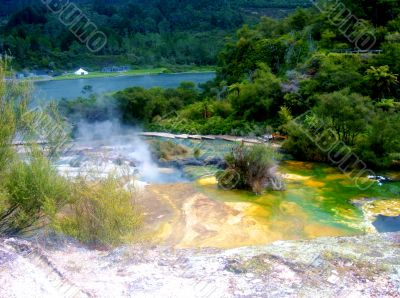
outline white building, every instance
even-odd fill
[[[81,68],[75,72],[75,75],[87,75],[90,73],[85,70]]]

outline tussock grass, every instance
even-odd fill
[[[135,192],[126,189],[119,178],[110,176],[106,178],[93,180],[85,177],[80,177],[73,183],[72,199],[68,207],[68,211],[58,218],[55,224],[58,230],[79,240],[85,243],[92,244],[98,244],[115,245],[132,241],[134,239],[135,233],[141,222],[141,216],[139,211],[135,206],[134,200]]]
[[[281,190],[285,187],[276,175],[274,169],[276,165],[276,161],[279,155],[272,147],[260,144],[249,146],[243,144],[239,144],[232,148],[232,151],[224,158],[228,166],[226,170],[217,173],[217,178],[220,186],[224,187],[240,189],[249,189],[258,194],[262,193],[265,188],[271,188],[275,190]]]
[[[184,156],[188,153],[188,149],[185,147],[181,145],[175,143],[171,141],[161,141],[157,140],[152,142],[152,148],[153,154],[158,158],[156,159],[161,159],[170,160],[175,158]]]

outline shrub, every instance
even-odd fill
[[[130,191],[125,189],[120,180],[115,177],[110,176],[106,178],[95,181],[80,177],[74,184],[74,189],[72,195],[72,200],[68,210],[62,216],[61,214],[55,224],[58,230],[66,234],[74,237],[85,243],[92,244],[104,244],[115,245],[132,240],[134,233],[140,222],[140,214],[133,203],[134,195]]]
[[[3,208],[0,212],[0,234],[7,235],[14,235],[24,233],[40,227],[45,224],[46,218],[53,216],[57,210],[66,203],[69,191],[69,184],[65,179],[59,176],[54,168],[47,159],[40,152],[35,151],[26,162],[18,160],[13,163],[9,172],[4,177],[3,183],[0,187],[0,198]]]
[[[224,158],[228,166],[226,170],[216,174],[220,186],[227,187],[227,178],[229,181],[230,187],[240,189],[250,189],[257,194],[260,194],[267,186],[271,186],[272,189],[279,190],[283,189],[283,185],[278,179],[275,173],[276,160],[278,155],[273,148],[268,146],[259,144],[259,145],[248,146],[241,144],[234,147],[230,153]]]
[[[63,178],[59,176],[49,160],[65,141],[64,126],[57,120],[61,119],[55,109],[36,110],[29,110],[30,89],[28,84],[14,80],[6,79],[6,75],[8,67],[8,58],[0,57],[0,235],[8,236],[25,233],[41,226],[46,222],[46,218],[53,216],[57,209],[65,203],[68,191],[68,184]],[[39,139],[46,140],[50,144],[40,150],[34,145],[24,146],[24,157],[17,153],[12,143],[17,140],[29,144]]]
[[[292,120],[284,126],[284,130],[288,135],[288,139],[283,142],[282,149],[286,151],[292,155],[297,159],[303,160],[325,162],[327,161],[327,156],[326,152],[323,152],[316,142],[314,142],[312,138],[309,137],[310,132],[314,132],[319,125],[313,125],[309,123],[305,123],[304,126],[300,125]],[[326,144],[332,146],[334,145],[335,139],[330,139],[331,134],[330,136],[325,129],[317,133],[313,134],[316,140],[319,140],[322,144]],[[309,122],[314,121],[310,117]]]

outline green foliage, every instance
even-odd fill
[[[246,135],[254,135],[255,132],[260,131],[263,133],[263,129],[266,125],[254,123],[243,120],[237,120],[231,117],[225,118],[218,116],[214,116],[209,118],[201,120],[190,120],[177,117],[170,118],[155,122],[149,125],[148,129],[156,131],[162,131],[178,133],[197,134],[201,134],[208,135],[206,134],[224,135],[222,134],[231,135],[243,136]]]
[[[281,106],[281,108],[279,112],[278,111],[280,125],[279,128],[284,134],[287,134],[286,125],[293,120],[293,117],[290,110],[285,106]]]
[[[66,116],[71,123],[77,123],[80,121],[85,120],[89,122],[104,121],[108,119],[113,115],[114,115],[117,109],[115,102],[111,96],[98,96],[94,94],[90,94],[89,97],[79,97],[73,100],[68,100],[64,99],[60,101],[59,105],[61,113]]]
[[[352,93],[347,89],[339,92],[330,93],[319,96],[319,103],[312,114],[303,119],[290,122],[284,126],[290,138],[283,144],[283,148],[296,157],[304,160],[329,161],[328,155],[341,154],[345,152],[330,152],[334,150],[340,150],[342,146],[346,146],[348,153],[354,153],[371,168],[388,168],[395,164],[397,154],[400,150],[399,118],[398,106],[391,100],[374,106],[371,100],[358,94]]]
[[[378,110],[376,114],[373,118],[371,124],[368,128],[364,137],[357,145],[356,151],[357,151],[363,161],[376,168],[387,168],[393,165],[395,159],[393,156],[400,151],[400,136],[399,132],[400,128],[400,114],[392,110],[386,111]]]
[[[54,225],[60,231],[76,238],[83,242],[90,244],[98,244],[115,245],[131,241],[140,223],[141,219],[139,211],[135,208],[134,201],[134,194],[124,188],[121,179],[111,176],[104,179],[93,181],[89,179],[81,177],[73,183],[73,190],[71,198],[71,202],[64,214],[60,214]]]
[[[361,57],[354,55],[332,54],[321,54],[319,53],[312,56],[309,61],[306,62],[305,69],[312,77],[301,82],[301,89],[300,91],[302,95],[310,97],[316,93],[331,92],[337,91],[346,88],[350,88],[352,91],[357,92],[362,91],[362,83],[363,79],[362,68],[362,62]]]
[[[240,144],[231,149],[233,150],[224,158],[227,164],[227,169],[217,174],[217,178],[220,185],[224,187],[231,187],[239,189],[250,189],[257,194],[260,194],[268,185],[274,188],[278,186],[274,184],[270,184],[275,177],[274,168],[278,155],[273,148],[265,145],[259,145],[247,146],[243,144]]]
[[[316,108],[316,113],[323,122],[326,129],[333,129],[338,137],[338,140],[342,141],[348,145],[353,145],[357,136],[365,131],[366,127],[370,120],[372,115],[371,115],[373,108],[372,102],[370,98],[361,96],[360,94],[350,93],[349,89],[345,89],[340,91],[321,95],[318,98],[318,104]]]
[[[232,92],[229,98],[236,117],[250,121],[255,121],[259,122],[264,121],[275,116],[283,98],[279,79],[275,77],[272,73],[270,73],[268,68],[261,66],[254,75],[252,82],[247,82],[245,81],[238,85],[237,91]]]
[[[329,134],[325,133],[325,130],[319,131],[319,125],[313,125],[314,119],[306,119],[305,123],[298,122],[296,121],[291,121],[284,125],[284,130],[288,135],[288,139],[283,143],[282,148],[296,158],[300,160],[313,161],[326,162],[328,158],[327,154],[319,147],[317,141],[329,148],[333,145],[334,140],[331,139]]]
[[[7,58],[0,58],[0,235],[15,235],[25,233],[42,225],[66,202],[69,186],[65,179],[61,178],[50,162],[49,158],[60,149],[65,139],[59,138],[63,130],[62,122],[58,122],[57,110],[48,109],[42,110],[28,110],[30,93],[28,86],[12,80],[6,80],[5,75],[8,64]],[[13,141],[25,142],[24,155],[18,154],[13,145]],[[49,141],[49,145],[41,150],[34,144],[30,144],[38,139]]]
[[[398,74],[400,74],[400,38],[397,41],[397,39],[393,42],[388,42],[383,44],[382,46],[383,54],[381,55],[377,58],[377,62],[381,65],[388,65],[390,69],[391,72]]]
[[[242,8],[256,4],[265,7],[274,7],[278,4],[292,9],[306,1],[297,1],[291,4],[280,1],[253,0],[249,1],[239,0],[231,1],[187,0],[183,1],[175,0],[166,1],[150,0],[145,2],[137,0],[125,1],[74,1],[77,5],[96,26],[107,35],[108,42],[103,50],[96,54],[89,52],[85,45],[79,42],[58,19],[54,14],[36,1],[24,0],[24,4],[9,0],[6,4],[0,3],[0,18],[10,16],[4,20],[7,25],[0,29],[0,53],[11,51],[16,58],[16,65],[22,69],[28,67],[37,67],[51,69],[70,69],[83,66],[97,68],[111,64],[152,65],[215,65],[215,58],[224,41],[224,36],[240,27],[248,19],[247,12]]]
[[[375,105],[377,108],[381,108],[383,110],[388,111],[386,110],[391,110],[399,112],[400,110],[400,102],[397,102],[393,99],[382,99],[382,100],[378,102],[377,101]]]
[[[28,110],[29,91],[25,86],[13,81],[5,80],[5,62],[0,59],[0,210],[0,235],[19,235],[42,227],[50,222],[61,231],[85,241],[107,243],[114,244],[129,240],[138,224],[139,216],[133,205],[132,194],[123,189],[120,181],[115,178],[110,178],[96,182],[82,180],[72,183],[59,175],[50,160],[46,153],[59,151],[65,140],[59,137],[68,135],[58,134],[63,127],[56,128],[63,123],[58,121],[61,117],[57,114],[57,110],[50,108],[42,110]],[[12,142],[18,137],[21,142],[34,142],[40,137],[44,137],[50,144],[48,148],[40,148],[36,145],[27,143],[23,155],[16,154]],[[66,214],[60,213],[68,202],[70,208]]]
[[[29,157],[28,161],[23,161],[17,160],[10,165],[10,170],[5,176],[0,185],[3,195],[2,199],[4,206],[0,213],[0,235],[13,235],[20,234],[41,226],[46,223],[46,218],[53,217],[57,211],[67,202],[69,191],[69,185],[65,179],[59,176],[57,172],[47,159],[39,151],[34,151]]]
[[[344,0],[343,2],[346,6],[351,11],[360,18],[366,19],[370,19],[374,24],[379,25],[385,25],[391,20],[400,13],[400,5],[398,1],[387,0],[379,1],[375,1],[367,3],[362,0]]]
[[[373,94],[375,98],[384,98],[393,94],[392,89],[398,82],[397,78],[399,76],[390,72],[388,64],[383,66],[377,67],[371,66],[366,72],[369,84],[373,85]]]
[[[179,113],[179,117],[190,120],[205,120],[214,117],[220,117],[225,118],[230,116],[234,112],[229,101],[215,101],[205,100],[198,102],[194,103],[183,108]]]
[[[185,105],[190,104],[197,100],[199,95],[193,84],[183,82],[177,89],[170,89],[152,88],[147,90],[140,87],[132,87],[118,92],[113,96],[122,114],[123,120],[128,123],[131,123],[139,121],[145,122],[150,122],[155,118],[161,118],[174,113]]]

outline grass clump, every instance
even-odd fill
[[[98,244],[115,245],[131,241],[135,231],[140,223],[140,213],[135,206],[133,200],[134,196],[132,192],[124,188],[120,179],[112,176],[103,179],[93,180],[81,177],[74,182],[74,187],[70,204],[59,217],[56,224],[58,230],[83,242],[89,244]]]
[[[175,143],[171,141],[157,141],[159,140],[152,142],[152,149],[153,153],[157,159],[171,160],[178,157],[184,156],[188,153],[188,149],[181,145]]]
[[[228,166],[226,170],[217,173],[217,178],[220,186],[225,188],[248,189],[252,190],[254,193],[259,194],[265,189],[269,187],[275,190],[282,190],[284,187],[282,181],[277,176],[275,172],[276,162],[278,155],[272,147],[259,144],[251,146],[247,146],[243,144],[238,145],[233,147],[231,152],[224,158]]]

